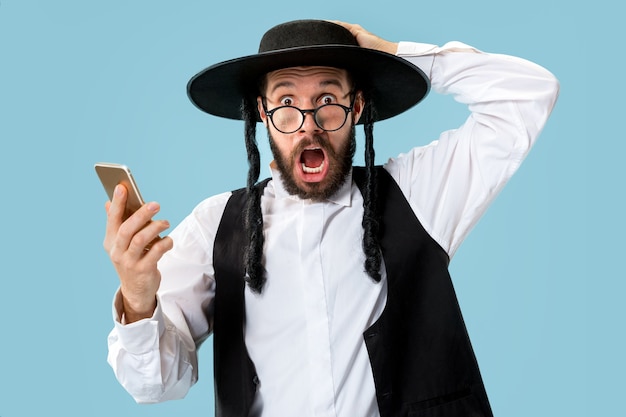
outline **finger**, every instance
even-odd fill
[[[125,187],[122,185],[117,185],[114,192],[112,201],[105,203],[105,209],[107,213],[107,220],[105,232],[104,246],[108,253],[110,251],[115,240],[119,229],[123,221],[123,217],[125,209],[127,194]]]
[[[123,252],[129,249],[130,244],[136,234],[146,227],[146,225],[150,224],[153,216],[157,214],[160,209],[159,203],[154,202],[149,202],[151,203],[145,204],[125,221],[119,226],[115,240],[115,249]]]
[[[343,27],[351,32],[354,37],[355,35],[356,27],[357,25],[346,22],[341,21],[337,20],[331,20],[330,22],[337,24]]]
[[[149,250],[144,251],[144,257],[143,261],[151,264],[157,262],[165,253],[173,248],[173,241],[171,237],[167,236],[161,238],[153,243]]]
[[[144,256],[146,249],[151,249],[153,245],[159,242],[159,234],[161,233],[170,227],[169,221],[163,220],[155,220],[144,225],[144,227],[133,236],[128,248],[128,252],[130,256],[139,257]]]
[[[127,190],[123,185],[119,184],[115,187],[112,200],[110,202],[108,211],[109,217],[109,222],[114,226],[119,227],[123,221],[123,217],[127,198]]]
[[[344,27],[352,33],[352,35],[356,37],[357,34],[361,32],[368,33],[361,25],[346,22],[337,20],[333,21],[332,22],[334,23]]]

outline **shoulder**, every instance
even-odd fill
[[[193,213],[202,213],[209,212],[217,210],[222,210],[230,198],[234,191],[229,191],[209,197],[200,202],[193,210]]]
[[[211,242],[218,228],[227,203],[233,192],[225,192],[207,198],[200,202],[176,227],[172,232],[171,236],[178,242],[186,240],[203,241]]]

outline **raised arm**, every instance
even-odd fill
[[[471,114],[462,126],[443,132],[438,139],[426,146],[417,147],[387,163],[386,168],[397,181],[422,224],[451,256],[486,209],[523,161],[545,125],[558,96],[559,83],[551,73],[537,64],[512,56],[486,53],[460,42],[450,42],[443,46],[411,42],[394,43],[383,39],[354,24],[335,22],[347,28],[356,38],[360,46],[398,55],[415,64],[430,78],[433,93],[450,94],[458,101],[467,105]],[[407,134],[418,138],[419,126],[412,126]]]
[[[461,243],[525,158],[545,125],[558,96],[559,83],[550,72],[538,65],[523,59],[507,55],[486,53],[459,42],[450,42],[441,47],[420,43],[400,42],[397,54],[421,67],[430,78],[433,93],[450,94],[457,101],[467,105],[471,113],[463,125],[442,133],[439,138],[426,146],[415,148],[406,154],[390,160],[386,166],[399,183],[422,224],[452,257]]]

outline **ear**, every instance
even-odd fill
[[[365,106],[365,101],[363,97],[363,95],[361,91],[357,91],[356,96],[354,102],[352,113],[353,113],[353,124],[357,124],[361,117]]]
[[[265,113],[261,96],[257,96],[257,108],[261,121],[265,124],[266,128],[268,126],[267,122],[268,122],[266,113]]]

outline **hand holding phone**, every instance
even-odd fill
[[[157,235],[169,227],[169,222],[162,220],[151,220],[158,211],[158,206],[155,202],[145,205],[138,188],[128,167],[119,164],[99,163],[94,166],[111,202],[109,209],[104,246],[120,278],[124,317],[127,324],[151,316],[156,306],[156,293],[160,284],[160,274],[157,264],[162,255],[173,247],[173,241],[168,237],[162,239]],[[114,193],[119,183],[126,189],[126,193]],[[123,204],[125,194],[127,199]],[[129,219],[136,212],[135,216]]]

